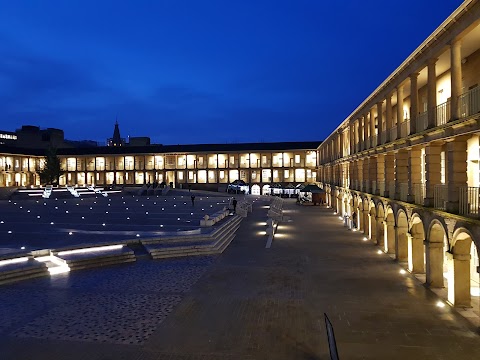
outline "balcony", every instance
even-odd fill
[[[395,199],[395,194],[396,186],[395,181],[390,181],[388,184],[388,192],[389,190],[388,197],[391,199]]]
[[[402,201],[407,202],[408,194],[408,183],[400,183],[399,186],[399,193],[400,197],[399,200]]]
[[[479,187],[460,187],[459,190],[459,214],[462,215],[472,217],[480,217],[480,212],[479,210],[480,204],[479,198],[480,194]]]
[[[434,186],[434,206],[437,210],[438,209],[446,211],[446,205],[448,189],[446,184],[439,184]]]
[[[409,119],[405,119],[400,125],[400,134],[401,138],[404,138],[408,136],[409,135],[410,127],[410,121]]]
[[[393,141],[397,139],[397,126],[393,126],[390,130],[390,141]]]
[[[461,95],[459,98],[460,114],[461,118],[464,118],[480,112],[480,87],[476,87]]]
[[[378,189],[379,193],[379,195],[383,197],[384,195],[385,197],[385,182],[383,181],[378,181],[377,184]]]
[[[385,144],[387,141],[387,131],[385,130],[386,131],[382,131],[381,136],[381,144]]]
[[[416,131],[418,132],[426,130],[428,125],[428,112],[426,111],[418,115],[416,121]]]
[[[436,107],[436,126],[440,126],[446,124],[450,118],[451,110],[450,101],[441,104]]]
[[[424,183],[416,183],[412,184],[413,188],[414,202],[419,205],[424,205],[424,201],[426,194],[426,188]]]

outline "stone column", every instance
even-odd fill
[[[427,105],[428,113],[427,118],[428,116],[428,123],[427,128],[432,128],[436,126],[436,105],[437,107],[436,98],[436,64],[437,58],[429,59],[428,65],[428,69],[427,92],[427,99],[428,103]]]
[[[387,143],[391,141],[395,140],[396,137],[392,138],[390,133],[393,126],[392,123],[392,111],[391,98],[391,94],[388,94],[386,97],[385,117],[386,133],[386,141]]]
[[[369,171],[370,169],[369,178],[369,191],[371,194],[372,190],[372,181],[375,181],[376,183],[377,175],[377,161],[376,157],[372,156],[370,157],[369,158]]]
[[[395,240],[396,238],[395,247],[395,257],[397,261],[402,262],[407,262],[408,260],[408,243],[407,228],[405,227],[401,227],[395,226]]]
[[[408,245],[408,268],[410,272],[415,273],[425,273],[424,266],[424,248],[423,241],[424,239],[420,237],[416,234],[407,233]]]
[[[385,224],[384,232],[385,236],[384,251],[390,254],[394,254],[395,252],[395,239],[396,235],[395,222],[392,220],[385,220],[384,224]]]
[[[395,199],[400,199],[400,192],[401,184],[403,183],[408,184],[408,150],[403,149],[398,151],[395,155],[395,170],[396,176],[395,183],[396,191],[395,195]]]
[[[370,119],[370,136],[372,140],[376,136],[376,132],[375,127],[376,129],[376,123],[374,115],[374,111],[373,108],[371,108],[369,113]],[[375,144],[372,144],[372,147],[376,146],[379,142],[378,141],[378,136],[377,134],[377,139]]]
[[[378,217],[377,215],[376,220],[377,227],[376,234],[376,244],[383,248],[384,246],[384,218],[382,217]]]
[[[400,139],[402,137],[401,132],[401,127],[404,120],[403,103],[404,98],[403,91],[403,84],[400,84],[397,88],[397,135],[397,139]]]
[[[368,143],[368,132],[369,128],[368,121],[365,116],[364,118],[363,116],[363,128],[364,132],[363,136],[364,140],[364,149],[368,149],[369,147],[367,141]],[[361,118],[362,120],[362,117]]]
[[[461,52],[461,42],[457,40],[457,41],[452,42],[451,47],[451,112],[450,121],[456,120],[460,117],[459,98],[461,94],[462,88],[462,75]]]
[[[363,233],[367,236],[369,236],[369,210],[367,209],[365,209],[362,211],[363,215]]]
[[[417,81],[418,79],[419,73],[414,73],[410,75],[410,83],[411,87],[410,92],[410,100],[411,104],[410,109],[410,129],[409,133],[410,135],[416,133],[416,120],[419,112],[418,107],[418,85]]]
[[[361,118],[359,118],[358,121],[358,137],[359,149],[360,151],[365,150],[365,145],[363,141],[363,128]]]
[[[349,130],[349,141],[350,155],[354,154],[354,127],[352,123],[350,121]]]
[[[369,191],[369,160],[368,158],[364,158],[363,161],[363,176],[362,183],[363,191],[368,193]]]
[[[384,142],[382,140],[383,124],[383,115],[382,117],[383,112],[382,108],[383,104],[383,102],[378,102],[377,105],[377,111],[378,131],[378,135],[379,139],[377,140],[377,144],[383,144]]]
[[[385,179],[385,190],[384,197],[394,198],[395,194],[389,194],[389,184],[394,181],[395,181],[395,158],[394,154],[390,153],[387,153],[384,157],[384,162],[385,168],[384,172],[385,176],[384,181]]]
[[[383,194],[380,194],[379,183],[384,181],[385,177],[385,158],[384,154],[381,154],[377,155],[377,175],[375,181],[376,179],[376,190],[375,195],[379,195],[384,196]]]
[[[447,143],[447,162],[448,180],[447,187],[448,185],[446,211],[453,213],[459,213],[459,204],[460,188],[467,186],[467,136],[455,137],[454,140]]]
[[[344,151],[343,140],[343,136],[344,136],[342,132],[340,132],[338,133],[339,143],[339,153],[340,157],[342,157],[344,156],[343,149]]]
[[[377,242],[376,237],[376,226],[377,228],[376,220],[376,216],[369,213],[369,236],[371,240],[375,243]]]
[[[455,307],[471,307],[470,280],[470,254],[453,254],[447,253],[448,269],[448,299]]]
[[[437,143],[429,143],[425,149],[425,168],[426,190],[426,195],[424,205],[428,207],[433,207],[434,203],[434,191],[435,185],[441,184],[441,146]]]
[[[421,147],[414,147],[409,151],[408,166],[409,171],[408,182],[408,194],[407,201],[411,203],[415,202],[414,190],[415,184],[421,184]]]
[[[426,264],[426,284],[433,288],[443,288],[444,284],[443,269],[443,259],[444,255],[442,242],[432,242],[425,240],[424,242],[426,254],[425,258]]]

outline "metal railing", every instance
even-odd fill
[[[413,190],[414,200],[415,204],[422,205],[424,205],[424,201],[426,194],[426,187],[424,183],[414,183],[413,186]]]
[[[480,112],[480,88],[478,86],[474,88],[463,94],[459,96],[460,116],[463,118],[467,117],[476,113]]]
[[[459,214],[468,216],[479,217],[480,213],[479,209],[480,205],[479,197],[480,195],[479,187],[465,187],[459,187]]]
[[[379,192],[380,197],[385,195],[385,182],[383,181],[379,181],[378,180],[377,185]]]
[[[426,111],[418,115],[416,121],[416,128],[417,132],[423,131],[423,130],[427,129],[428,121],[428,111]]]
[[[386,142],[387,136],[387,132],[385,129],[383,132],[382,130],[381,137],[381,144],[385,144]]]
[[[410,121],[409,119],[405,119],[401,124],[401,130],[400,128],[401,133],[401,137],[403,138],[408,136],[409,135],[410,127]]]
[[[450,118],[451,110],[450,101],[446,102],[436,106],[436,126],[438,126],[446,124]]]
[[[390,141],[393,141],[397,139],[397,126],[393,126],[390,130]]]
[[[446,210],[446,205],[448,189],[446,184],[438,184],[434,186],[434,208],[442,210]]]

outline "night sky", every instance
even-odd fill
[[[66,138],[74,140],[89,139],[100,141],[112,136],[115,119],[119,121],[122,136],[151,136],[152,142],[168,144],[296,141],[323,140],[460,4],[461,0],[344,1],[302,0],[240,1],[220,0],[118,1],[54,0],[22,1],[0,0],[0,129],[12,131],[25,124],[64,129]]]

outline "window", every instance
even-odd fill
[[[440,169],[441,181],[442,184],[445,184],[446,181],[445,176],[446,172],[445,174],[445,151],[442,151],[440,155],[441,165]]]
[[[296,164],[300,163],[300,155],[296,154],[298,155],[295,155],[295,162]]]

